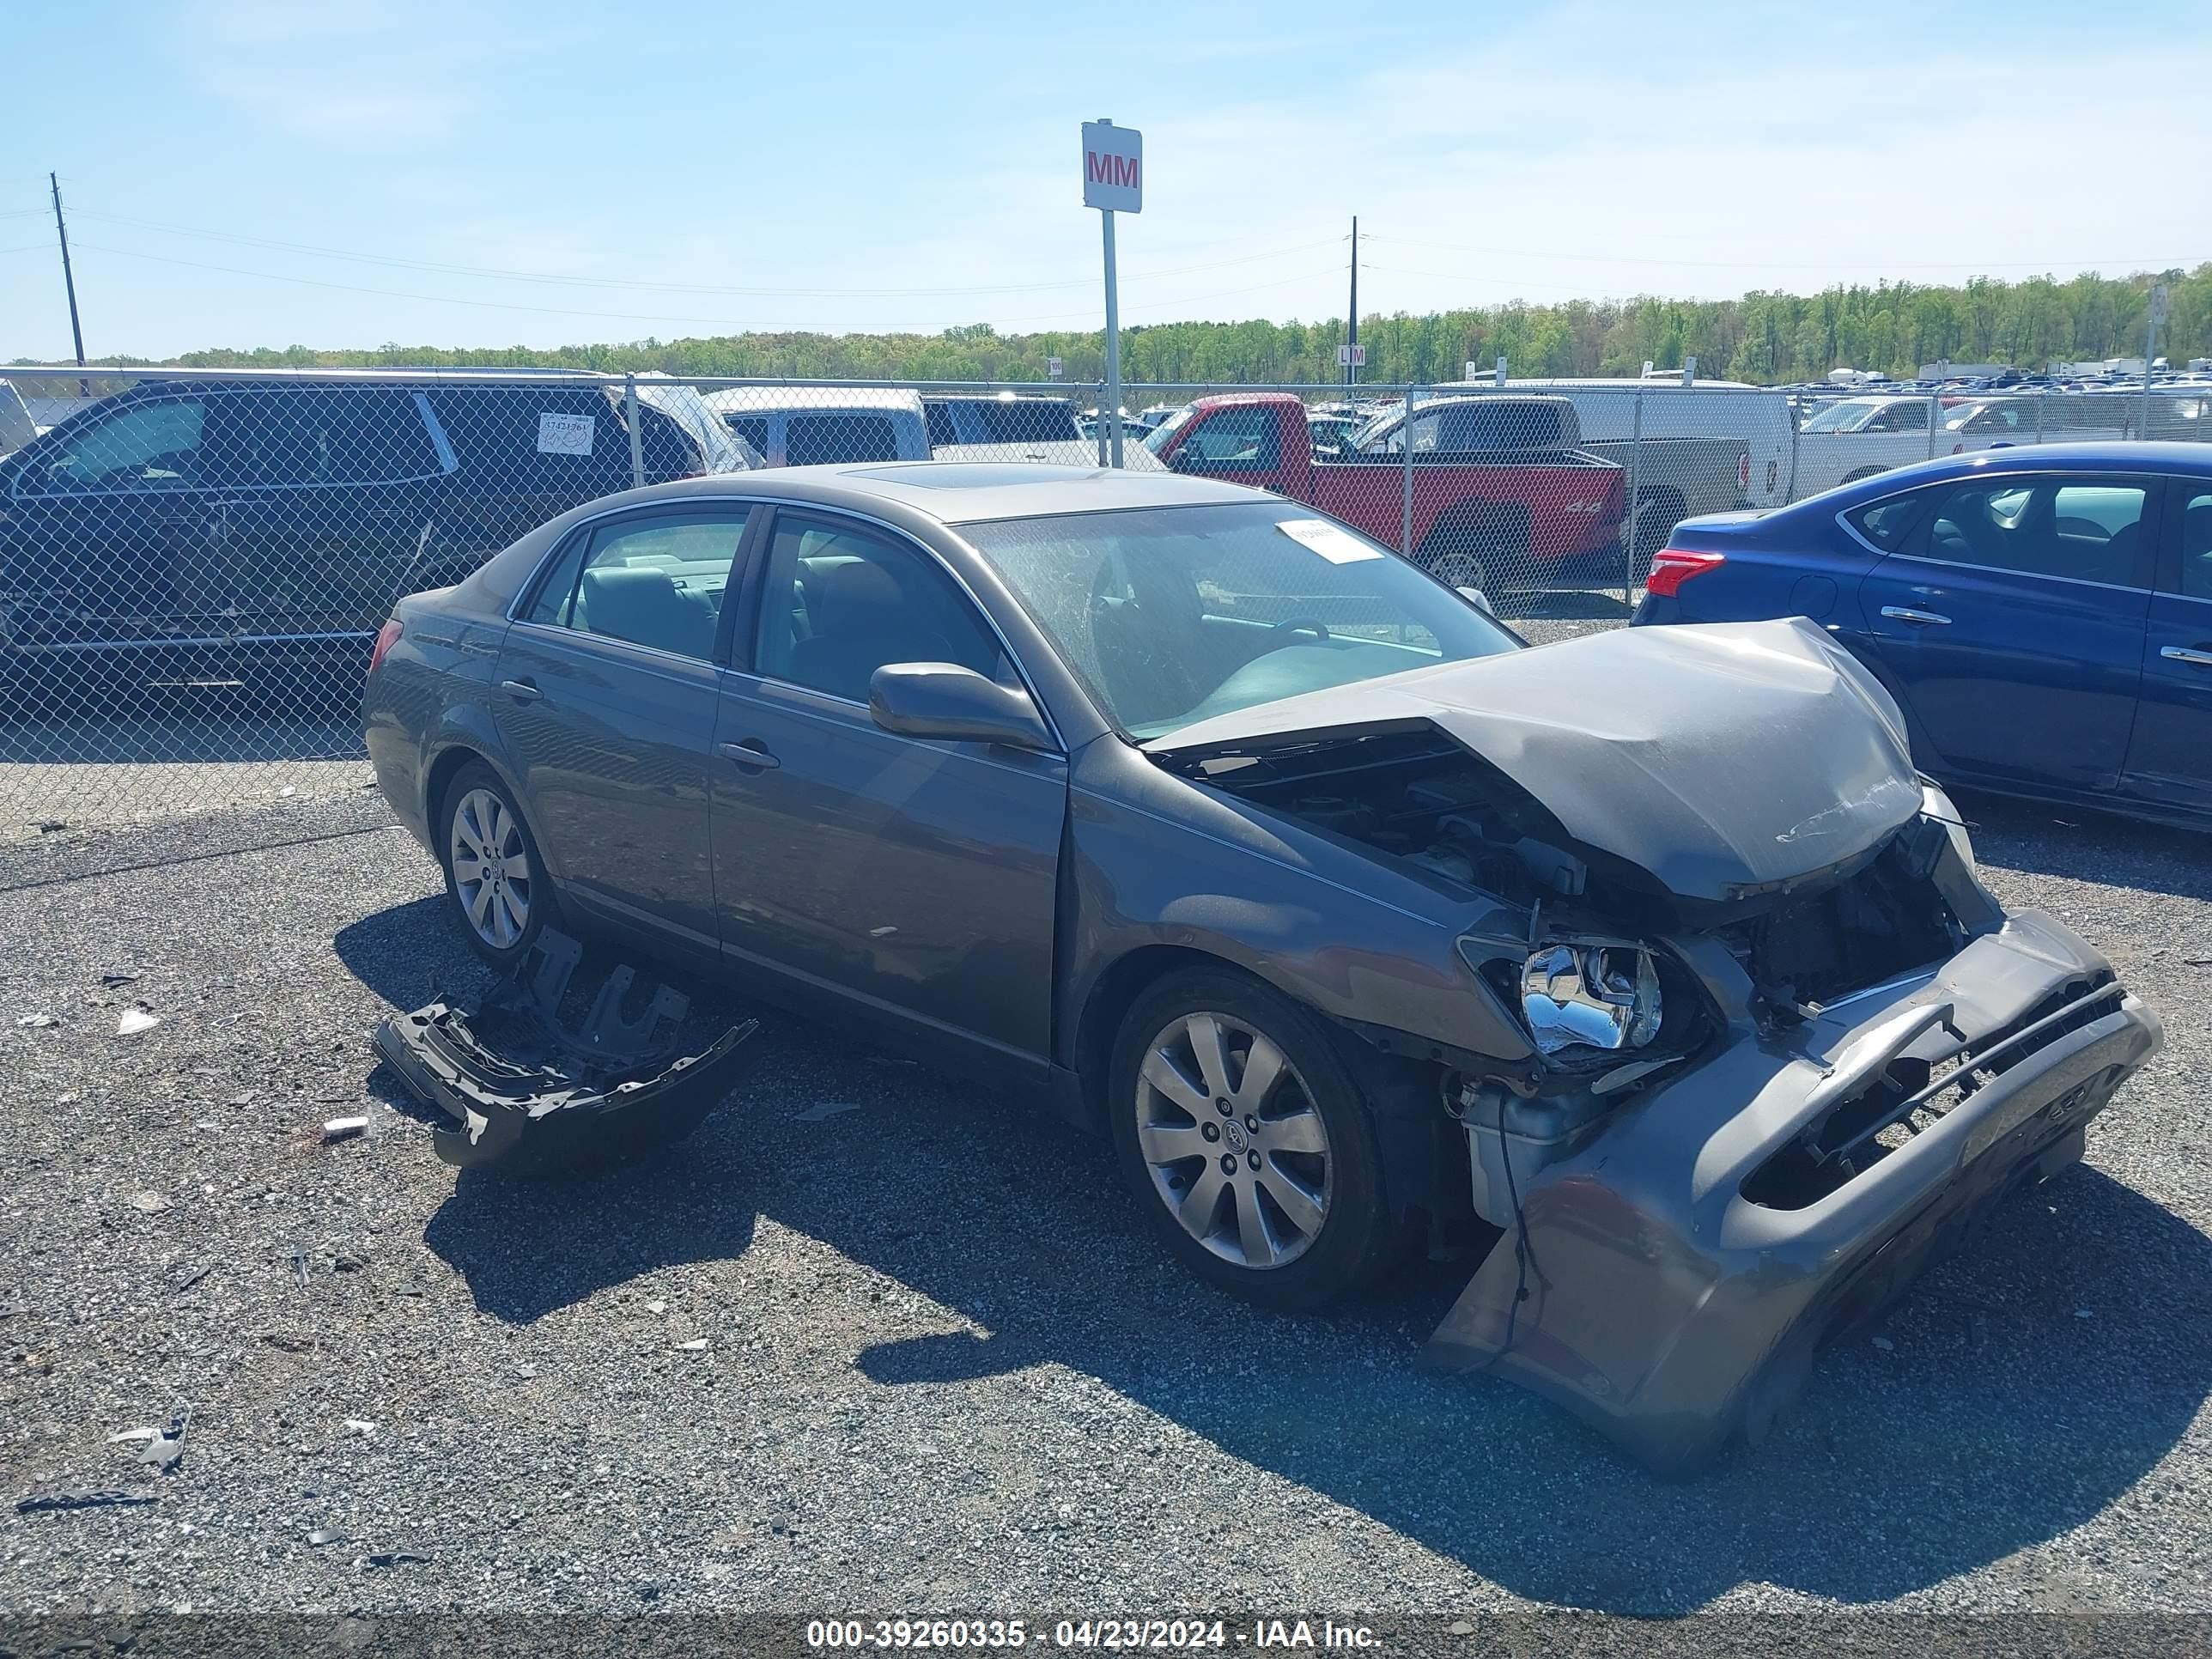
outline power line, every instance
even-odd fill
[[[81,249],[217,273],[326,289],[427,303],[456,305],[472,308],[588,319],[612,322],[638,322],[703,325],[741,332],[780,332],[773,326],[720,318],[595,312],[398,291],[194,261],[100,245],[80,243]],[[1273,282],[1191,298],[1184,303],[1193,304],[1261,292],[1311,280],[1314,273],[1303,272]],[[1097,313],[1088,307],[1081,312],[997,318],[999,323],[1048,322],[1092,318]]]
[[[1607,264],[1759,270],[1832,270],[1838,262],[1723,261],[1570,253],[1554,251],[1446,244],[1369,233],[1364,240],[1487,257],[1503,256],[1530,259]],[[1885,270],[1946,270],[2046,269],[2060,266],[2130,265],[2138,269],[2164,269],[2172,264],[2187,268],[2201,261],[2165,261],[2118,258],[2097,259],[1977,260],[1950,262],[1884,262]],[[1445,274],[1408,271],[1405,274],[1442,275]]]
[[[383,267],[580,288],[785,298],[872,298],[997,295],[1086,289],[1093,284],[1091,277],[1042,283],[915,288],[800,288],[680,283],[578,276],[456,264],[358,252],[158,222],[80,208],[79,218],[240,246],[296,252]],[[1342,239],[1334,239],[1154,271],[1129,273],[1123,280],[1139,281],[1187,275],[1291,256]]]

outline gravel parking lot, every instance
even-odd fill
[[[1551,1409],[1499,1382],[1422,1376],[1413,1357],[1468,1267],[1421,1267],[1373,1305],[1322,1321],[1281,1321],[1207,1292],[1165,1261],[1090,1145],[1012,1103],[779,1017],[753,1080],[684,1146],[648,1163],[552,1187],[453,1176],[366,1048],[378,1018],[479,979],[438,911],[434,867],[397,829],[53,883],[0,902],[0,1490],[123,1489],[154,1504],[0,1517],[0,1609],[948,1609],[1168,1612],[1189,1605],[1470,1613],[1535,1601],[1650,1614],[1709,1607],[2212,1611],[2212,1176],[2201,1153],[2212,1108],[2212,866],[2202,838],[1975,801],[1982,852],[2005,899],[2051,908],[2104,948],[2167,1022],[2168,1048],[2092,1130],[2089,1164],[2008,1207],[1984,1242],[1929,1279],[1874,1340],[1825,1353],[1807,1399],[1765,1448],[1686,1484],[1656,1483]],[[114,1434],[161,1421],[191,1407],[181,1463],[157,1477]],[[372,1135],[324,1146],[322,1121],[365,1109]],[[120,1015],[142,1004],[161,1024],[118,1036]]]

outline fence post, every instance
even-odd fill
[[[1413,556],[1412,532],[1413,523],[1413,484],[1414,414],[1417,388],[1408,384],[1405,392],[1406,413],[1402,425],[1403,441],[1403,456],[1401,497],[1401,554],[1410,562]]]
[[[1102,381],[1098,384],[1096,401],[1097,416],[1095,424],[1098,452],[1098,466],[1102,469],[1108,468],[1109,462],[1109,441],[1106,404],[1106,383]]]
[[[2044,441],[2044,397],[2039,392],[2033,399],[2036,413],[2035,443],[2039,447]]]
[[[1639,386],[1634,395],[1629,491],[1623,534],[1624,555],[1622,603],[1628,605],[1639,557],[1638,522],[1640,507],[1640,472],[1643,421],[1644,410],[1644,390]]]
[[[1802,431],[1802,414],[1793,401],[1790,405],[1791,435],[1789,477],[1785,491],[1784,505],[1793,503],[1796,499]]]
[[[634,373],[625,374],[625,416],[628,426],[633,488],[642,487],[646,481],[642,453],[641,431]]]
[[[1931,392],[1928,396],[1928,430],[1927,459],[1933,460],[1936,453],[1941,405],[1939,394]]]

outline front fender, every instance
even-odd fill
[[[1437,1058],[1472,1054],[1522,1061],[1531,1054],[1527,1038],[1506,1022],[1455,948],[1456,939],[1496,908],[1328,834],[1245,805],[1170,774],[1112,736],[1080,750],[1071,765],[1067,915],[1054,1057],[1064,1066],[1078,1066],[1078,1015],[1116,962],[1147,946],[1169,945],[1218,957],[1368,1036],[1393,1032],[1417,1041],[1392,1046],[1418,1057],[1428,1044]]]

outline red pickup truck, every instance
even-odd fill
[[[1414,561],[1455,585],[1474,585],[1492,593],[1547,586],[1616,540],[1625,513],[1624,469],[1579,449],[1580,428],[1573,406],[1564,398],[1501,397],[1451,400],[1414,409],[1410,527],[1406,519],[1403,421],[1386,448],[1316,459],[1303,402],[1290,393],[1260,392],[1202,397],[1173,415],[1146,441],[1148,450],[1172,471],[1249,484],[1305,503],[1391,547],[1411,548]]]

